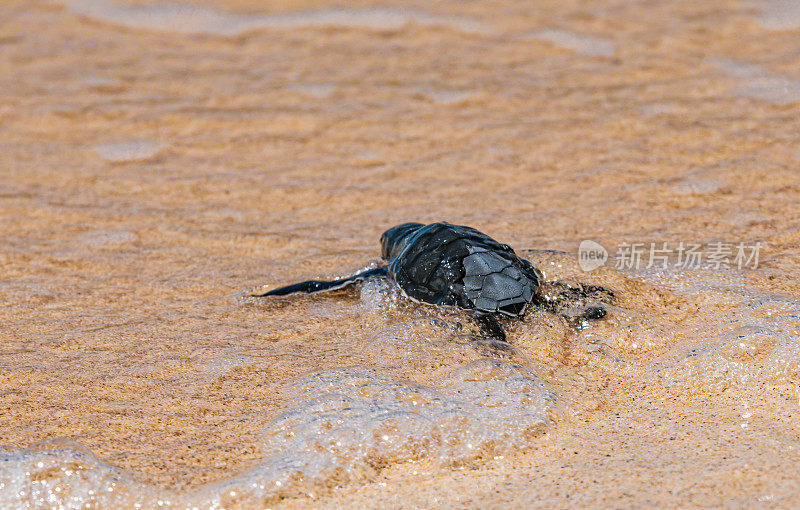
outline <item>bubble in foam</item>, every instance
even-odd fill
[[[731,332],[721,335],[719,341],[715,347],[723,358],[733,361],[748,361],[757,356],[772,352],[777,345],[787,342],[782,335],[774,331],[764,328],[756,326],[746,326],[736,329]]]

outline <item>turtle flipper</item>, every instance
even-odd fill
[[[477,337],[473,336],[472,338],[476,343],[476,347],[486,355],[504,357],[513,356],[516,352],[513,346],[507,342],[505,332],[502,326],[495,316],[491,314],[479,314],[473,315],[473,320],[478,326],[480,333]]]
[[[475,317],[475,321],[479,328],[482,334],[495,340],[506,342],[506,335],[502,326],[493,315],[487,314],[477,314]]]
[[[557,281],[543,283],[540,289],[539,304],[549,311],[562,316],[576,327],[582,327],[586,321],[598,320],[604,318],[607,314],[607,310],[603,305],[611,304],[615,297],[614,292],[601,286],[580,284],[572,285]]]
[[[334,280],[327,281],[319,280],[310,280],[274,289],[261,294],[253,294],[252,297],[260,297],[283,296],[299,293],[314,293],[337,290],[372,277],[387,276],[388,273],[386,267],[378,267],[358,273],[350,277]]]

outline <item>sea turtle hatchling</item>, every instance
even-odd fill
[[[604,317],[607,313],[602,303],[610,303],[614,296],[610,290],[592,285],[571,286],[560,282],[546,282],[541,272],[528,261],[518,256],[510,246],[502,244],[473,228],[440,222],[431,224],[406,223],[391,228],[381,235],[382,257],[388,265],[363,271],[347,278],[328,281],[311,280],[252,295],[256,297],[283,296],[296,293],[313,293],[334,290],[374,277],[387,277],[395,282],[406,296],[414,301],[443,306],[454,306],[471,311],[483,334],[500,341],[505,341],[506,336],[498,317],[523,317],[531,303],[563,316],[576,325]]]

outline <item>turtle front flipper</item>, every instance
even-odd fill
[[[605,305],[611,305],[615,297],[613,290],[595,285],[576,284],[572,285],[558,281],[544,282],[540,288],[537,300],[539,304],[549,311],[563,317],[575,327],[580,328],[586,326],[589,321],[602,319],[608,314]]]
[[[358,282],[374,277],[388,276],[386,267],[378,267],[358,273],[350,277],[334,280],[327,281],[321,280],[310,280],[278,288],[259,294],[252,294],[251,297],[260,297],[283,296],[299,293],[316,293],[337,290],[341,289]]]
[[[505,331],[496,316],[490,314],[484,314],[478,313],[473,316],[473,320],[479,328],[479,335],[471,337],[479,351],[486,355],[497,357],[506,357],[513,356],[516,352],[513,346],[507,342]]]
[[[506,335],[502,326],[494,316],[489,314],[476,314],[474,319],[482,334],[494,340],[498,340],[502,342],[506,342]]]

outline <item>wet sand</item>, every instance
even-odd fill
[[[446,221],[474,226],[519,249],[574,250],[586,238],[611,248],[631,242],[766,242],[759,268],[734,275],[755,292],[799,299],[800,72],[796,66],[800,20],[787,2],[526,2],[354,3],[220,1],[177,4],[73,0],[61,2],[8,1],[0,10],[0,318],[0,444],[17,451],[51,438],[69,438],[149,488],[188,494],[203,483],[224,481],[263,463],[263,431],[296,400],[291,384],[309,372],[371,366],[386,377],[431,385],[447,370],[481,358],[476,350],[453,351],[427,339],[443,339],[436,328],[419,325],[400,342],[373,347],[375,331],[386,331],[384,306],[361,293],[259,304],[238,297],[245,288],[352,271],[377,258],[380,232],[402,221]],[[567,411],[522,450],[453,469],[430,461],[386,463],[366,477],[309,497],[299,488],[282,502],[288,507],[710,506],[791,506],[797,497],[799,399],[796,372],[787,368],[783,377],[709,383],[690,375],[679,385],[653,381],[651,369],[676,348],[696,346],[696,331],[740,312],[700,292],[682,292],[678,283],[605,270],[585,276],[620,290],[621,310],[667,324],[645,349],[619,341],[621,318],[575,334],[553,319],[533,314],[531,328],[515,327],[516,347],[565,398]],[[401,303],[390,309],[392,328],[421,313]],[[591,349],[591,335],[613,339],[602,356]],[[21,507],[26,500],[5,492],[2,502]],[[233,497],[230,506],[253,504]]]

